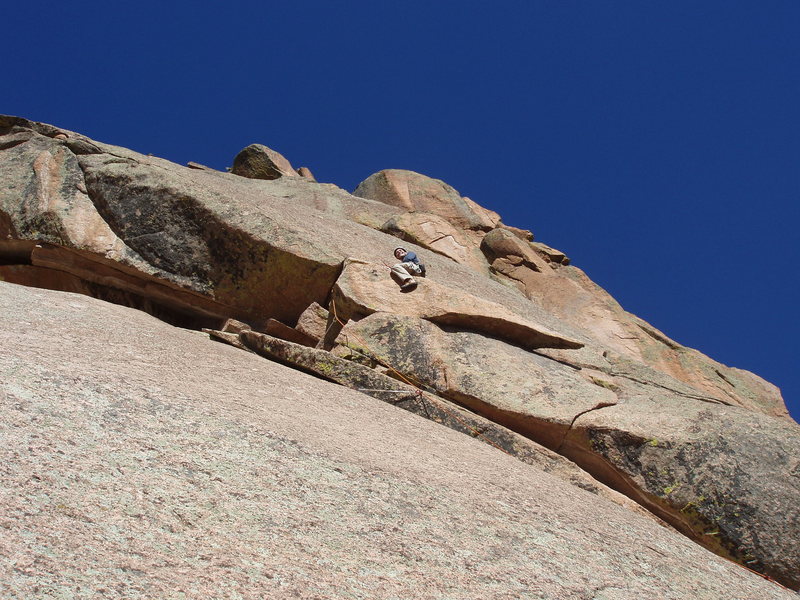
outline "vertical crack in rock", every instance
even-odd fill
[[[590,408],[579,413],[574,416],[566,431],[565,431],[561,441],[555,451],[559,453],[559,454],[563,454],[562,450],[565,441],[569,433],[572,429],[576,421],[581,417],[586,414],[590,412],[595,411],[612,406],[616,405],[616,403],[600,403],[594,407]]]

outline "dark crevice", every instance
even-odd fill
[[[646,334],[655,340],[667,346],[671,349],[679,351],[684,350],[681,346],[656,330],[650,326],[643,325],[641,322],[634,323]]]
[[[531,352],[579,371],[585,368],[594,369],[612,377],[620,377],[646,386],[655,387],[668,391],[678,396],[690,399],[716,404],[720,404],[728,406],[735,406],[735,404],[726,402],[715,397],[693,394],[651,381],[645,380],[623,372],[616,371],[612,368],[601,365],[578,364],[570,363],[569,361],[555,358],[544,353],[528,350]],[[721,377],[730,383],[718,370],[717,372]]]
[[[577,419],[586,414],[595,411],[612,406],[616,406],[616,403],[600,403],[593,407],[580,412],[574,416],[569,426],[565,432],[558,446],[555,450],[557,453],[562,454],[562,449],[565,442],[569,433],[572,429]]]
[[[176,326],[198,330],[204,327],[214,328],[220,325],[232,312],[231,308],[191,291],[90,253],[67,248],[48,243],[23,240],[0,241],[0,280],[27,286],[81,294],[146,312],[161,320]]]
[[[730,381],[719,369],[715,369],[715,373],[726,383],[732,387],[735,388],[735,384]]]
[[[536,351],[535,349],[528,349],[528,351],[541,357],[560,364],[567,367],[577,371],[582,371],[583,367],[576,365],[565,360],[556,358],[548,355],[544,353]]]
[[[643,380],[624,373],[616,373],[611,369],[607,371],[602,371],[611,376],[620,377],[641,384],[666,390],[676,395],[686,398],[714,404],[720,404],[728,406],[734,406],[732,404],[713,397],[690,394],[670,387],[650,381]]]

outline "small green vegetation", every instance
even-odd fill
[[[705,501],[705,496],[700,496],[688,502],[687,502],[681,510],[681,512],[692,512],[697,513],[697,508],[701,503]]]

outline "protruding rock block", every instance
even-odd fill
[[[244,331],[251,330],[250,325],[234,319],[227,319],[222,327],[221,331],[227,333],[233,333],[238,334]]]
[[[497,228],[487,233],[482,240],[481,248],[490,263],[499,258],[512,259],[519,259],[511,262],[524,265],[537,272],[546,272],[550,270],[545,261],[532,250],[530,244],[524,241],[512,232],[504,228]]]
[[[629,400],[615,406],[584,414],[577,419],[560,451],[604,482],[625,493],[693,539],[722,556],[726,556],[794,588],[800,586],[800,429],[791,423],[735,407],[706,403],[648,390],[637,397],[628,389]]]
[[[540,242],[535,242],[531,241],[530,243],[531,247],[547,260],[548,262],[566,265],[570,264],[570,259],[562,252]]]
[[[466,230],[456,227],[444,217],[430,213],[418,212],[407,212],[393,217],[381,227],[382,231],[429,249],[462,264],[466,265],[479,272],[486,273],[488,266],[485,259],[477,249],[480,243],[482,233],[471,230]]]
[[[338,318],[343,320],[362,317],[377,312],[390,312],[398,315],[418,317],[439,324],[476,332],[506,340],[526,348],[548,347],[561,348],[579,348],[583,346],[582,342],[521,318],[501,305],[452,289],[429,278],[420,280],[415,292],[404,294],[390,276],[388,268],[352,260],[348,260],[332,292]]]
[[[303,166],[296,170],[299,175],[311,181],[316,182],[317,181],[312,172],[308,168]]]
[[[253,179],[273,180],[285,176],[299,176],[288,160],[279,153],[261,144],[252,144],[245,148],[235,157],[231,171],[234,174]]]
[[[322,340],[325,336],[329,315],[328,310],[318,304],[318,303],[314,302],[299,316],[296,329],[304,334],[317,341]]]
[[[439,215],[454,225],[463,229],[489,230],[495,226],[491,211],[487,211],[470,200],[462,198],[456,190],[442,181],[411,171],[395,169],[389,169],[373,174],[361,183],[352,194],[375,200],[410,211],[424,212]]]
[[[450,330],[419,318],[381,312],[347,325],[340,334],[339,341],[392,367],[409,380],[434,389],[442,396],[458,401],[486,417],[527,436],[552,449],[558,447],[575,417],[584,412],[616,403],[617,399],[614,392],[583,379],[579,371],[555,361],[480,333]]]
[[[528,242],[532,242],[534,238],[533,233],[529,230],[519,228],[512,226],[506,225],[502,223],[499,223],[495,226],[511,232],[516,236],[523,241]]]
[[[490,229],[496,227],[501,226],[501,216],[496,212],[486,208],[477,203],[467,196],[461,198],[479,219],[482,223],[480,228],[484,230]]]

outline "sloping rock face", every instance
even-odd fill
[[[123,597],[128,598],[229,597],[518,598],[740,598],[789,599],[796,595],[698,547],[686,538],[477,441],[346,388],[327,383],[188,331],[165,325],[147,314],[82,296],[0,283],[0,330],[6,351],[0,354],[0,423],[3,501],[0,510],[0,594],[4,597]]]
[[[345,344],[388,365],[410,379],[568,457],[613,488],[621,490],[694,539],[723,555],[747,564],[793,586],[800,586],[796,567],[800,562],[796,536],[785,531],[800,532],[800,429],[794,425],[737,408],[671,394],[665,389],[572,367],[481,334],[440,328],[424,320],[387,313],[376,313],[344,328],[339,338]]]
[[[460,432],[465,433],[529,464],[537,465],[546,472],[555,472],[583,489],[603,496],[629,508],[637,507],[628,498],[605,487],[570,461],[527,438],[446,400],[353,360],[339,357],[323,350],[310,348],[261,333],[245,330],[232,339],[223,332],[212,332],[227,342],[237,346],[237,341],[249,349],[270,359],[364,393]],[[638,509],[639,514],[651,514]]]
[[[532,233],[511,227],[443,182],[405,171],[384,171],[359,186],[360,197],[298,175],[264,181],[206,169],[188,168],[17,117],[0,117],[0,279],[35,287],[75,292],[146,311],[164,321],[192,329],[218,330],[229,318],[243,322],[234,330],[216,333],[253,360],[240,338],[248,328],[319,346],[320,357],[337,355],[405,380],[440,402],[451,402],[487,421],[502,439],[526,439],[571,459],[588,474],[635,500],[698,543],[796,588],[800,570],[798,512],[797,426],[789,419],[777,388],[750,373],[727,367],[677,343],[625,310],[558,251],[532,240]],[[388,275],[398,238],[425,261],[429,274],[411,294],[402,293]],[[573,485],[574,477],[554,469]]]
[[[523,282],[526,295],[549,312],[589,332],[600,346],[666,374],[693,387],[701,394],[727,404],[735,405],[783,418],[789,418],[779,390],[774,386],[751,373],[723,365],[690,348],[685,348],[654,327],[624,310],[611,296],[594,283],[576,266],[559,266],[554,277],[544,276],[522,266],[517,271],[516,279]]]
[[[613,406],[579,416],[560,451],[618,489],[628,489],[629,494],[675,525],[680,530],[715,551],[786,582],[793,587],[800,587],[800,574],[795,567],[800,561],[800,547],[792,532],[800,531],[800,511],[796,509],[800,491],[800,438],[795,426],[760,414],[717,404],[702,404],[681,397],[641,393]]]

